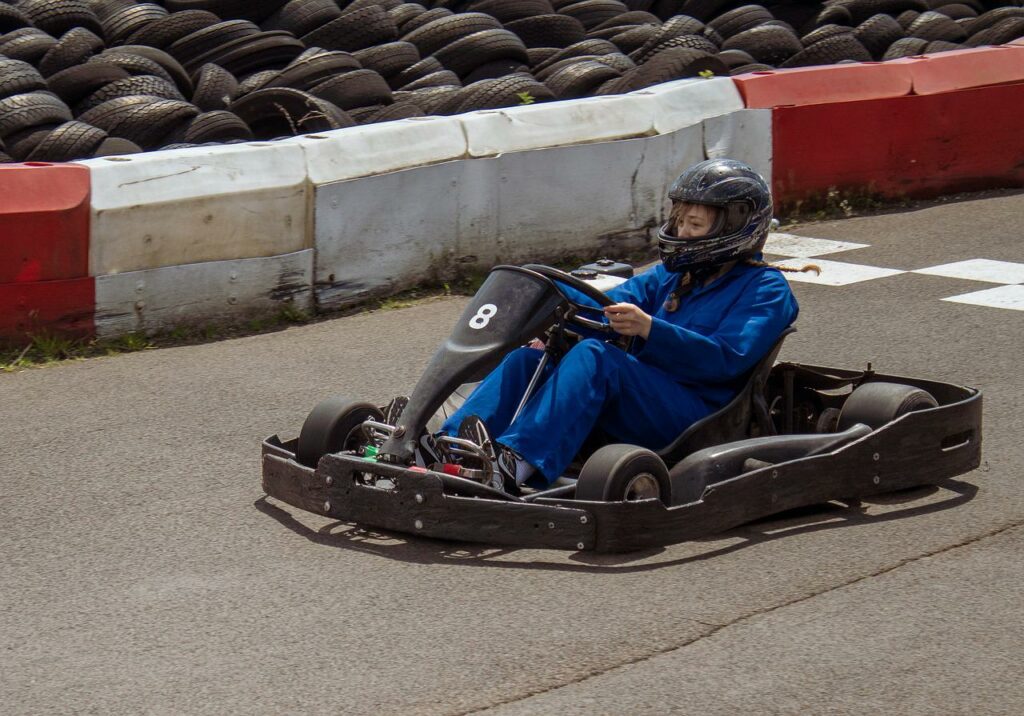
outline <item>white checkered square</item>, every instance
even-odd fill
[[[941,299],[945,301],[988,307],[1024,311],[1024,285],[1012,284]]]
[[[773,265],[799,269],[811,264],[818,266],[821,270],[820,275],[812,271],[798,273],[794,272],[784,272],[784,276],[791,281],[810,283],[833,286],[843,286],[870,280],[906,273],[905,271],[819,259],[809,260],[802,258],[792,258],[772,263]]]
[[[854,249],[867,247],[867,244],[854,243],[807,237],[785,233],[770,233],[763,251],[769,254],[788,257],[811,257],[836,253]]]
[[[1001,284],[1019,284],[1024,283],[1024,263],[1018,263],[985,259],[972,259],[920,269],[913,271],[915,273]]]

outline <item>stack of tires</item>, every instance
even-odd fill
[[[679,78],[736,74],[766,69],[876,60],[1002,43],[1024,36],[1024,10],[1017,0],[833,0],[823,3],[791,0],[763,6],[738,0],[220,0],[16,0],[0,3],[0,161],[61,161],[166,148],[277,138],[396,119],[627,92]]]

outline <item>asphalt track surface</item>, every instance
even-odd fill
[[[1018,714],[1024,711],[1022,589],[1024,507],[1020,356],[1024,343],[1024,312],[940,301],[991,284],[910,273],[839,287],[794,283],[802,308],[798,333],[787,340],[782,358],[833,366],[863,367],[978,386],[986,393],[983,467],[944,487],[872,499],[859,511],[832,505],[746,526],[708,539],[627,555],[508,549],[381,534],[302,513],[262,497],[258,441],[275,431],[294,435],[310,407],[327,394],[342,393],[381,402],[411,388],[428,357],[466,303],[454,297],[211,344],[157,350],[0,375],[0,428],[5,448],[0,475],[0,711],[6,714],[466,714],[798,714]],[[1024,194],[1003,194],[882,215],[794,227],[794,233],[871,245],[834,259],[907,270],[978,257],[1024,263],[1020,231]]]

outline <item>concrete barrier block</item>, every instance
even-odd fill
[[[86,168],[70,164],[33,163],[0,165],[0,280],[0,284],[22,282],[47,282],[88,276],[90,204],[90,176]]]
[[[302,147],[306,154],[309,179],[315,186],[456,159],[466,156],[467,143],[460,121],[453,117],[418,117],[404,120],[354,127],[298,137],[284,141]]]
[[[650,135],[654,133],[653,122],[645,99],[623,95],[619,96],[598,97],[473,112],[460,117],[467,139],[469,155],[473,157],[495,156],[503,153],[579,144]]]
[[[509,153],[499,157],[498,253],[503,260],[516,262],[538,258],[554,258],[573,254],[590,255],[601,252],[617,258],[648,243],[651,229],[659,225],[664,217],[664,199],[667,187],[683,168],[703,158],[702,130],[697,126],[666,135],[529,152]]]
[[[250,143],[165,151],[84,161],[91,171],[92,197],[90,272],[95,276],[201,262],[279,255],[307,248],[307,177],[304,150],[292,143]]]
[[[117,336],[133,332],[152,333],[181,325],[193,325],[270,313],[286,304],[304,311],[312,309],[313,250],[308,249],[284,255],[173,266],[96,277],[96,334],[101,337]]]
[[[679,80],[632,92],[627,96],[646,100],[647,109],[653,120],[654,130],[660,134],[670,133],[680,129],[698,124],[705,119],[727,114],[744,108],[743,100],[735,84],[728,78],[701,79]]]
[[[320,186],[315,189],[316,300],[321,308],[334,309],[377,295],[390,293],[412,283],[449,276],[455,266],[483,260],[474,251],[494,255],[497,207],[499,203],[496,161],[483,159],[454,161]]]
[[[772,133],[772,109],[754,109],[739,111],[706,120],[704,124],[705,155],[709,158],[730,158],[745,162],[759,172],[771,187],[773,154]]]

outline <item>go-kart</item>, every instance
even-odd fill
[[[262,485],[268,495],[303,510],[363,525],[437,538],[511,545],[618,552],[664,545],[713,534],[759,518],[800,507],[938,483],[976,468],[980,464],[982,395],[977,389],[942,382],[859,371],[775,361],[789,329],[749,373],[734,400],[688,428],[669,445],[657,451],[609,442],[607,436],[593,435],[566,473],[550,487],[519,495],[509,494],[490,478],[495,472],[489,447],[464,437],[438,437],[443,461],[425,462],[421,441],[444,404],[465,385],[484,376],[506,353],[536,337],[546,338],[545,360],[555,360],[578,335],[600,336],[627,349],[627,341],[610,329],[580,294],[601,307],[612,302],[590,279],[609,278],[533,265],[494,267],[398,412],[337,396],[313,408],[296,439],[283,440],[276,435],[263,440]],[[519,406],[525,403],[535,385],[532,380]]]

